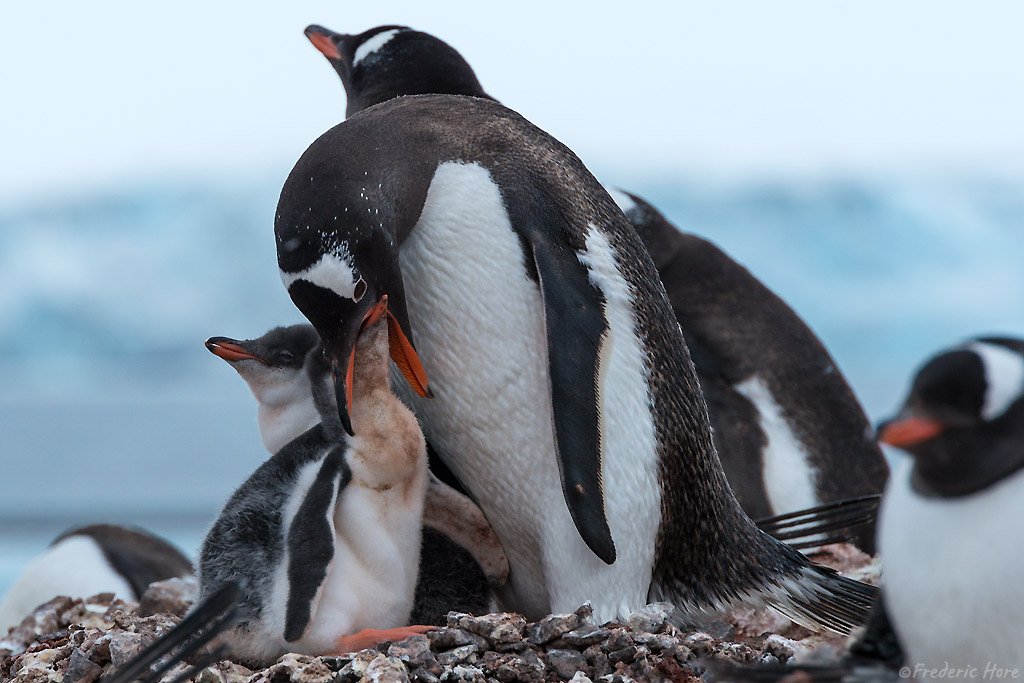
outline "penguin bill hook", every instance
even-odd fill
[[[346,365],[341,366],[338,361],[339,354],[331,351],[333,376],[339,415],[342,424],[348,434],[353,435],[350,416],[352,405],[353,374],[355,350],[355,340],[362,331],[377,322],[386,314],[388,326],[389,355],[413,390],[421,397],[433,398],[426,374],[418,355],[395,317],[388,309],[388,298],[386,293],[363,317],[356,334],[353,338],[348,352]]]

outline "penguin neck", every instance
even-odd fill
[[[1024,439],[1018,430],[1012,430],[1012,421],[1024,421],[1024,400],[1011,411],[997,422],[974,430],[959,430],[941,435],[935,439],[936,444],[922,444],[914,454],[915,461],[910,480],[912,489],[924,498],[956,498],[975,494],[1024,468]]]
[[[272,454],[276,453],[294,438],[319,423],[321,419],[311,394],[301,399],[281,404],[260,403],[258,410],[257,420],[262,442],[267,450]]]
[[[391,393],[390,384],[387,323],[383,320],[361,333],[356,345],[354,357],[351,415],[353,430],[358,434],[361,426],[368,427],[367,422],[376,420],[380,413],[379,402],[390,399],[398,401]]]

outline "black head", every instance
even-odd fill
[[[269,369],[285,369],[298,370],[302,368],[310,351],[319,344],[319,338],[312,325],[300,324],[286,327],[276,327],[260,337],[248,340],[237,340],[225,337],[211,337],[205,343],[208,349],[214,354],[233,364],[239,361],[254,361]]]
[[[393,227],[398,223],[408,223],[387,196],[387,187],[366,172],[352,171],[356,177],[348,177],[346,169],[362,168],[358,163],[338,164],[336,159],[324,159],[307,152],[290,174],[281,193],[275,224],[279,268],[283,281],[294,303],[318,332],[332,367],[339,417],[347,433],[353,433],[348,415],[351,386],[347,383],[358,333],[367,314],[385,296],[391,297],[388,315],[393,342],[392,357],[419,395],[429,395],[425,373],[404,331],[409,328],[398,256],[398,238]]]
[[[948,496],[965,495],[979,490],[1024,466],[1024,341],[1010,338],[980,338],[933,357],[917,372],[909,394],[898,416],[879,426],[879,441],[904,449],[915,458],[913,484],[921,493]]]
[[[317,25],[311,25],[305,29],[306,36],[328,60],[340,76],[348,97],[347,116],[395,97],[420,94],[451,94],[488,98],[471,67],[453,47],[431,35],[405,27],[391,25],[375,27],[357,35],[339,34]]]

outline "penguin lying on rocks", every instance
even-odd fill
[[[428,483],[423,516],[424,529],[420,561],[420,572],[411,619],[417,623],[444,624],[447,613],[452,610],[478,614],[490,611],[491,589],[504,585],[508,572],[508,561],[496,536],[480,510],[472,500],[440,481],[428,472]],[[261,437],[271,453],[321,421],[320,414],[313,402],[313,387],[330,381],[330,367],[324,360],[319,338],[312,326],[301,324],[275,328],[260,337],[248,341],[214,336],[205,343],[211,352],[229,363],[247,383],[258,402],[258,421]],[[330,402],[333,395],[323,397]]]
[[[331,383],[312,385],[311,390],[322,421],[275,453],[232,495],[203,543],[199,566],[201,601],[234,581],[244,588],[235,625],[224,636],[230,652],[238,660],[266,664],[285,652],[320,654],[357,650],[383,640],[399,640],[430,627],[408,626],[419,561],[421,517],[427,479],[425,443],[414,415],[391,393],[388,371],[388,298],[382,294],[360,315],[346,371],[346,401],[357,436],[345,435],[330,397]]]
[[[1024,509],[1024,339],[985,336],[934,355],[917,372],[908,395],[896,417],[879,427],[880,441],[904,450],[909,456],[898,463],[885,491],[879,522],[879,547],[884,566],[882,595],[861,639],[850,647],[850,658],[838,665],[761,668],[720,672],[718,680],[776,680],[802,670],[809,680],[881,680],[918,679],[992,680],[1017,677],[1024,671],[1024,645],[1017,626],[1024,608],[1024,589],[1018,577],[1024,538],[1018,524]]]
[[[141,529],[109,524],[96,524],[70,529],[60,534],[45,551],[26,567],[0,604],[0,634],[4,633],[41,604],[57,596],[84,597],[110,592],[123,600],[138,601],[151,583],[175,577],[190,577],[193,571],[190,560],[167,541]]]
[[[705,407],[682,335],[650,257],[613,200],[568,149],[502,105],[475,97],[421,95],[389,100],[358,113],[321,136],[300,158],[283,188],[275,222],[280,273],[292,300],[318,330],[334,368],[339,418],[350,431],[347,379],[357,319],[383,293],[392,301],[398,350],[416,347],[422,366],[400,353],[397,366],[412,388],[399,387],[434,446],[484,511],[510,559],[510,576],[499,596],[503,606],[534,618],[593,601],[596,619],[608,621],[657,599],[674,602],[683,620],[699,621],[744,605],[769,605],[804,624],[844,631],[864,619],[875,590],[816,565],[758,529],[742,511],[727,484],[713,444]]]
[[[695,235],[681,232],[651,205],[635,195],[609,188],[611,195],[639,233],[656,266],[685,337],[708,407],[716,446],[731,487],[747,514],[755,519],[792,512],[850,498],[881,493],[888,473],[886,462],[873,437],[873,430],[857,399],[822,343],[789,306],[715,245]],[[380,26],[356,35],[340,34],[313,24],[304,33],[338,72],[347,94],[347,116],[397,96],[435,93],[491,98],[481,86],[472,68],[455,49],[432,35],[401,26]],[[852,530],[853,541],[866,552],[874,553],[874,523]]]

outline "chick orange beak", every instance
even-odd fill
[[[429,388],[427,376],[417,353],[402,330],[396,318],[388,311],[387,302],[388,298],[385,294],[364,316],[360,326],[360,333],[368,327],[378,322],[383,316],[387,315],[389,342],[389,355],[412,388],[420,397],[434,398]],[[353,379],[355,355],[354,346],[350,355],[345,379],[346,395],[346,409],[351,413]]]
[[[211,337],[205,341],[206,347],[215,355],[227,361],[233,361],[249,359],[257,360],[262,363],[267,364],[264,359],[246,350],[242,347],[234,340],[224,337]]]

